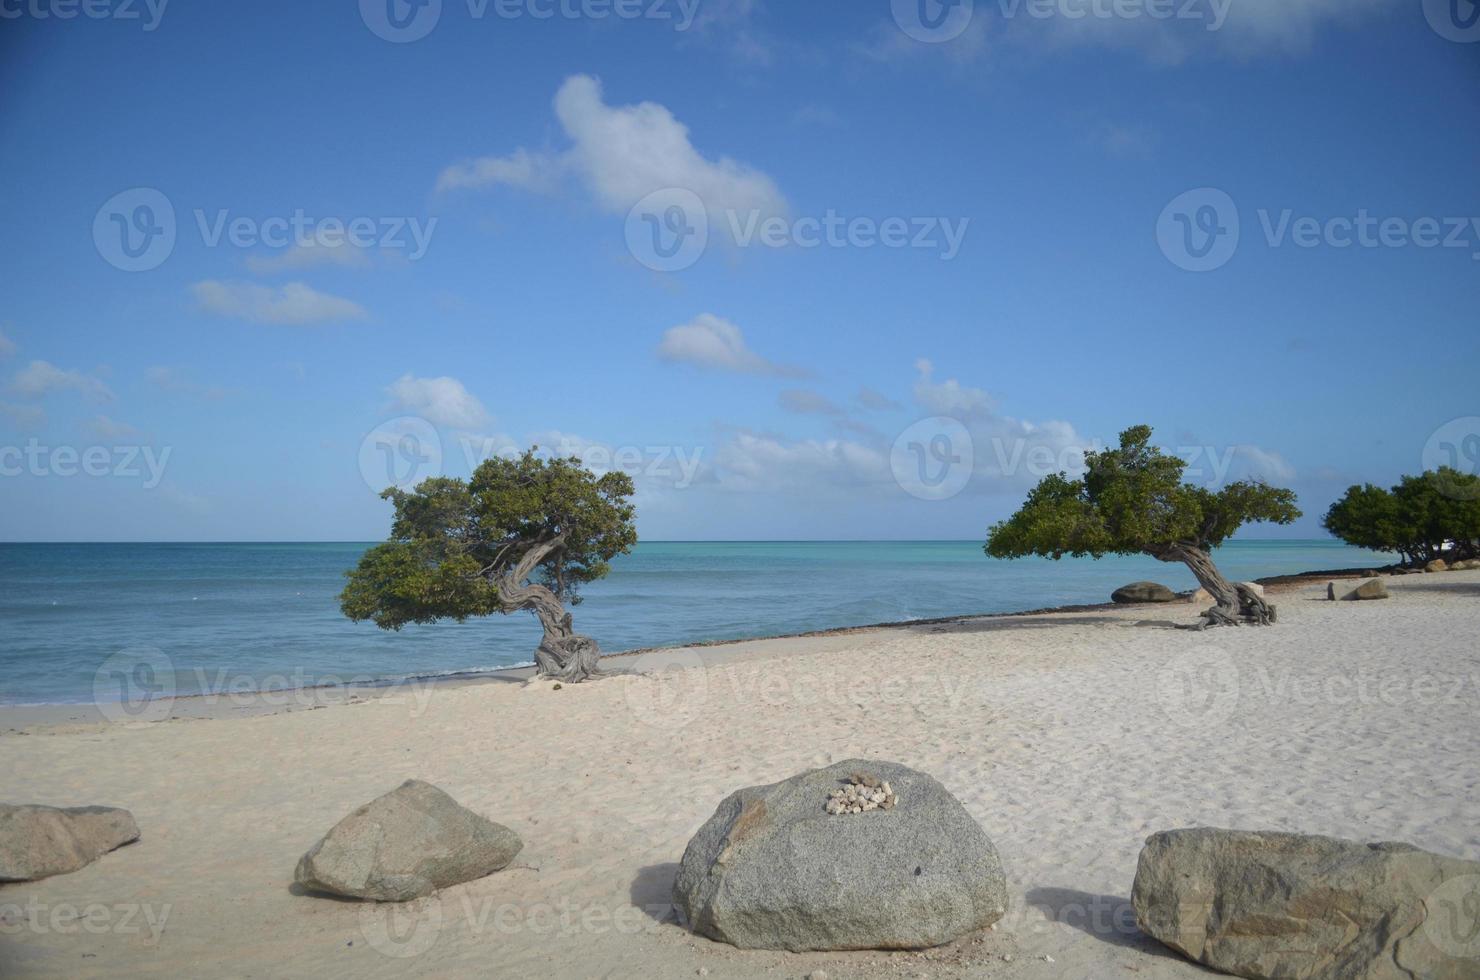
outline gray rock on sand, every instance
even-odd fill
[[[36,805],[15,805],[0,803],[0,881],[30,881],[78,870],[104,854],[139,838],[141,834],[129,810],[102,806],[64,808]]]
[[[479,878],[506,867],[523,846],[517,833],[465,808],[436,786],[417,780],[409,780],[396,789],[353,811],[336,825],[298,861],[295,882],[308,889],[340,895],[383,901],[405,901],[425,896],[441,888]]]
[[[1441,856],[1399,843],[1365,844],[1332,838],[1275,832],[1246,832],[1201,828],[1160,832],[1147,839],[1140,857],[1131,898],[1140,928],[1169,947],[1213,969],[1245,978],[1327,978],[1331,980],[1455,980],[1480,978],[1480,863]]]
[[[731,794],[688,843],[674,887],[674,900],[696,932],[740,947],[799,951],[883,948],[914,949],[939,945],[998,921],[1007,909],[1005,874],[992,841],[961,804],[933,777],[893,762],[849,760],[769,785],[748,787]],[[860,813],[827,813],[829,797],[857,772],[889,784],[897,804]]]
[[[1205,607],[1214,603],[1213,595],[1205,589],[1199,588],[1191,594],[1189,601],[1194,604]],[[1266,597],[1265,587],[1261,583],[1251,581],[1236,583],[1247,588],[1261,598]]]
[[[1353,587],[1348,583],[1328,583],[1328,600],[1356,601],[1384,599],[1389,598],[1389,593],[1382,579],[1374,578]]]
[[[1152,582],[1136,582],[1118,588],[1112,594],[1112,601],[1120,604],[1141,603],[1157,603],[1172,602],[1177,599],[1177,595],[1164,585]]]

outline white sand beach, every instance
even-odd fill
[[[1209,975],[1137,932],[1127,903],[1141,841],[1155,830],[1196,825],[1298,831],[1369,840],[1401,840],[1445,854],[1480,859],[1480,571],[1392,578],[1389,601],[1330,603],[1315,583],[1276,593],[1280,623],[1191,634],[1166,625],[1196,619],[1190,604],[975,620],[653,653],[616,662],[647,671],[671,663],[694,669],[554,688],[506,680],[395,689],[319,710],[235,712],[124,725],[28,720],[0,724],[0,800],[124,806],[135,813],[143,838],[74,873],[0,888],[0,976],[261,976],[801,977],[820,969],[837,976],[1176,978]],[[1008,872],[1012,909],[994,929],[929,952],[798,954],[741,951],[685,932],[668,913],[671,880],[687,840],[729,792],[853,756],[897,761],[932,774],[960,799],[995,842]],[[526,846],[510,868],[401,908],[303,894],[291,887],[296,859],[348,811],[414,776],[521,834]]]

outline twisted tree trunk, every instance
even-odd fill
[[[543,585],[527,581],[540,563],[552,552],[563,546],[563,538],[558,537],[532,546],[512,569],[497,579],[499,600],[505,614],[526,609],[535,613],[543,629],[543,637],[534,654],[538,675],[572,683],[599,676],[599,647],[595,639],[574,632],[571,617],[554,591]]]
[[[1244,622],[1260,625],[1271,625],[1276,619],[1276,609],[1247,586],[1230,583],[1217,568],[1207,550],[1191,545],[1176,545],[1150,554],[1162,561],[1183,563],[1190,569],[1200,584],[1214,599],[1215,605],[1202,613],[1204,621],[1196,628],[1205,629],[1217,626],[1236,626]]]

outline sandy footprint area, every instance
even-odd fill
[[[1137,933],[1127,902],[1140,844],[1154,830],[1195,825],[1300,831],[1369,840],[1401,840],[1447,854],[1480,859],[1480,573],[1464,572],[1391,579],[1389,601],[1329,604],[1314,585],[1278,594],[1279,626],[1193,633],[1168,628],[1196,619],[1190,604],[990,619],[645,654],[624,663],[647,673],[558,689],[509,681],[401,687],[319,710],[217,713],[150,723],[0,723],[0,800],[60,805],[109,804],[133,810],[144,837],[72,875],[0,887],[0,976],[152,975],[257,977],[398,976],[718,977],[808,975],[1176,978],[1208,975]],[[743,952],[686,933],[669,910],[670,882],[688,838],[731,790],[852,757],[891,759],[931,773],[957,796],[993,838],[1007,867],[1013,908],[997,928],[929,952],[814,954]],[[347,811],[415,776],[521,834],[526,847],[509,869],[401,908],[298,894],[291,885],[296,859]]]

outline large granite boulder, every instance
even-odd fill
[[[1442,559],[1435,559],[1425,564],[1425,571],[1431,573],[1445,572],[1451,569],[1446,561]]]
[[[773,784],[742,789],[728,796],[687,845],[674,888],[675,901],[695,931],[739,947],[800,951],[881,948],[914,949],[939,945],[990,924],[1006,913],[1007,897],[1004,871],[992,842],[963,806],[933,777],[896,763],[852,759]],[[850,782],[866,791],[857,796],[878,798],[861,812],[829,812],[829,801]]]
[[[1389,593],[1383,581],[1378,578],[1373,578],[1354,586],[1349,582],[1338,583],[1334,582],[1328,583],[1328,600],[1355,601],[1384,599],[1389,598]]]
[[[345,896],[384,901],[406,901],[427,895],[441,888],[479,878],[506,867],[523,846],[518,834],[463,807],[439,788],[422,781],[409,780],[396,789],[356,809],[337,824],[299,860],[294,878],[298,884],[308,889]]]
[[[1247,978],[1349,980],[1474,980],[1480,976],[1480,863],[1440,856],[1400,843],[1365,844],[1332,838],[1273,832],[1244,832],[1203,828],[1160,832],[1148,838],[1140,856],[1131,899],[1141,929],[1173,949],[1216,970]]]
[[[76,871],[104,854],[139,838],[140,832],[129,810],[102,806],[64,808],[36,805],[15,805],[0,803],[0,881],[28,881]]]
[[[1177,595],[1164,585],[1152,582],[1136,582],[1118,588],[1112,594],[1112,601],[1120,604],[1143,603],[1159,603],[1172,602],[1177,599]]]

